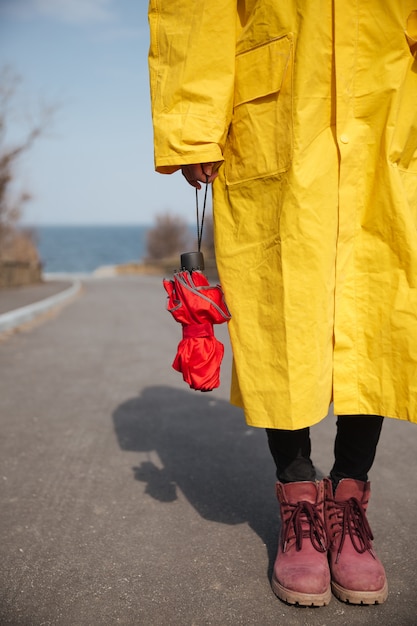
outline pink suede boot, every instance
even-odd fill
[[[329,558],[333,592],[340,600],[353,604],[377,604],[382,603],[386,600],[388,593],[387,582],[383,565],[374,553],[372,545],[373,536],[366,516],[366,512],[370,494],[370,483],[351,479],[340,480],[334,496],[332,484],[329,479],[324,479],[325,489],[325,517],[329,544]]]
[[[324,518],[324,488],[322,482],[295,482],[286,484],[277,483],[276,488],[277,497],[280,504],[281,522],[281,529],[277,557],[275,562],[272,580],[272,588],[275,594],[282,600],[290,604],[297,604],[303,606],[320,606],[327,605],[331,599],[330,576],[327,554],[327,542]]]

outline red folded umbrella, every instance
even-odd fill
[[[175,273],[172,280],[164,279],[163,283],[168,295],[167,310],[173,315],[174,319],[182,324],[183,330],[183,338],[178,345],[177,354],[172,365],[175,370],[182,373],[185,381],[194,389],[204,391],[210,391],[220,385],[220,366],[224,352],[224,345],[214,337],[213,324],[218,324],[228,321],[231,316],[224,299],[223,291],[219,285],[211,286],[203,272],[199,270],[184,270]]]

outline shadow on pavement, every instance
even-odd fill
[[[269,575],[275,558],[279,523],[278,508],[274,495],[274,468],[263,429],[250,428],[246,426],[242,412],[229,404],[210,395],[163,386],[147,387],[139,397],[127,400],[116,409],[113,415],[115,429],[120,447],[124,450],[149,453],[149,458],[133,469],[135,480],[146,483],[146,493],[156,500],[167,503],[176,500],[178,488],[195,509],[204,519],[224,524],[236,524],[247,523],[259,536],[266,546],[269,558]]]

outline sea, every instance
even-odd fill
[[[72,226],[43,225],[41,226],[31,226],[30,230],[34,233],[35,239],[43,266],[43,271],[49,273],[90,273],[102,266],[109,266],[131,262],[140,262],[146,254],[146,235],[151,226],[135,225],[92,225]]]

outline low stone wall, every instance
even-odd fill
[[[4,261],[0,261],[0,288],[11,287],[15,287],[34,284],[42,282],[42,267],[40,263],[34,264],[22,262]]]
[[[162,259],[138,263],[134,262],[118,265],[114,267],[114,272],[119,275],[140,274],[160,275],[167,278],[170,278],[174,272],[179,270],[180,259],[179,254],[177,257],[169,259]],[[215,259],[211,258],[205,258],[205,268],[204,272],[209,280],[218,281],[219,279]],[[107,268],[99,268],[94,274],[100,274]]]

